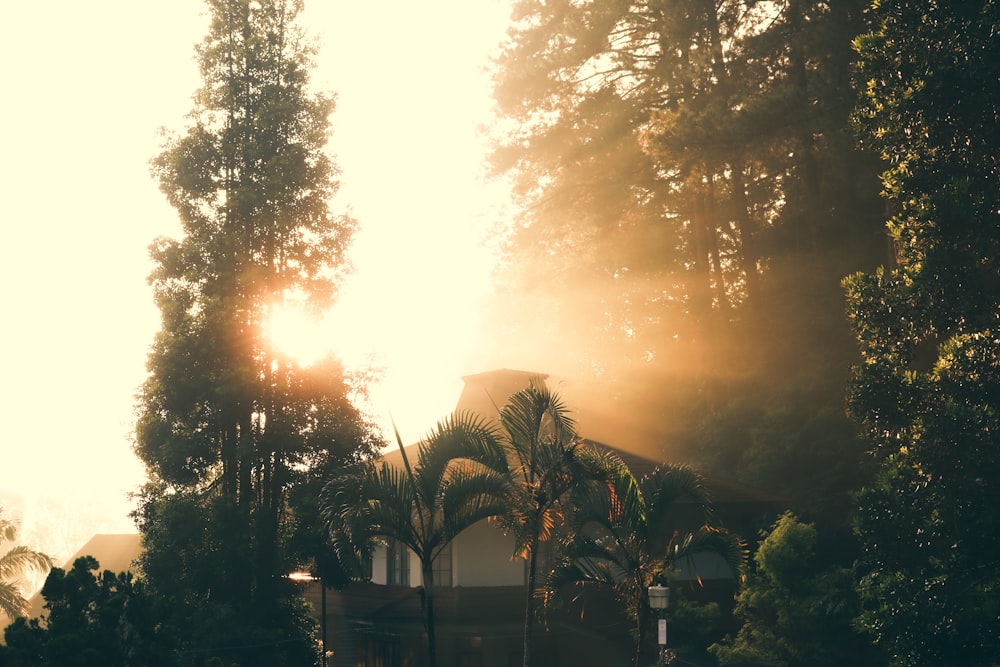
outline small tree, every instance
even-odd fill
[[[575,431],[575,424],[562,400],[542,385],[532,382],[528,387],[513,394],[499,415],[504,443],[512,461],[509,503],[503,522],[515,538],[514,556],[527,560],[523,645],[523,666],[530,667],[532,654],[539,544],[552,538],[557,527],[562,524],[566,513],[565,503],[571,491],[590,472],[583,443]]]
[[[331,538],[347,570],[357,562],[357,556],[369,551],[376,540],[397,542],[413,552],[420,560],[430,667],[437,665],[434,607],[435,592],[433,562],[457,535],[478,521],[503,513],[508,485],[506,456],[492,428],[479,418],[458,414],[442,422],[417,446],[417,460],[411,465],[406,449],[396,433],[403,464],[402,468],[384,462],[377,464],[365,463],[333,480],[327,486],[324,514],[330,528]]]
[[[851,570],[839,566],[820,567],[817,551],[817,529],[811,524],[801,523],[792,513],[785,513],[773,525],[770,531],[763,534],[764,538],[753,558],[754,567],[748,575],[746,584],[737,597],[736,615],[744,620],[736,636],[709,648],[723,667],[823,667],[861,662],[866,665],[880,664],[870,647],[852,628],[852,621],[858,610]]]
[[[561,589],[569,585],[599,585],[612,587],[633,620],[636,644],[633,665],[639,667],[644,647],[649,615],[648,587],[654,583],[667,583],[677,567],[686,563],[693,570],[694,556],[709,553],[722,556],[736,576],[743,571],[745,556],[742,542],[737,536],[710,526],[712,511],[707,490],[701,477],[689,468],[677,465],[662,466],[638,481],[617,454],[592,455],[591,478],[574,491],[570,528],[563,558],[548,578],[547,589],[549,601],[558,599]],[[694,532],[671,531],[668,526],[668,514],[682,500],[692,501],[702,512],[705,523]]]

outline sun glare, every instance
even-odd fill
[[[269,338],[279,351],[306,367],[333,353],[349,372],[364,372],[369,379],[367,386],[367,403],[358,407],[371,414],[389,443],[394,442],[396,429],[407,444],[419,439],[438,421],[453,412],[461,387],[461,376],[470,371],[466,364],[473,346],[468,309],[436,309],[425,300],[412,304],[413,312],[405,308],[393,311],[371,307],[371,303],[384,303],[375,291],[362,292],[356,289],[351,291],[352,298],[345,299],[320,318],[293,304],[279,305],[272,310],[267,331]],[[433,314],[432,322],[417,313],[423,307]]]
[[[304,366],[309,366],[323,358],[336,348],[325,329],[323,319],[316,317],[295,306],[280,305],[273,308],[267,326],[267,333],[271,342],[281,354],[286,355]]]

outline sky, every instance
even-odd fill
[[[145,376],[145,357],[160,320],[145,278],[151,270],[147,248],[156,237],[178,235],[177,219],[149,174],[148,163],[160,147],[159,127],[180,130],[200,78],[192,55],[208,24],[201,0],[51,0],[6,3],[0,47],[5,95],[0,111],[0,213],[3,223],[3,304],[0,334],[5,360],[3,371],[0,492],[59,495],[85,504],[119,506],[144,476],[130,449],[135,395]],[[351,366],[369,361],[385,369],[382,381],[373,387],[371,409],[381,425],[391,413],[405,439],[416,439],[455,407],[463,374],[478,372],[475,333],[493,262],[487,231],[503,201],[502,186],[482,183],[485,142],[478,128],[489,119],[488,56],[502,39],[509,15],[508,0],[383,0],[377,3],[308,0],[301,23],[321,44],[314,82],[338,95],[331,145],[343,174],[335,211],[353,213],[361,227],[350,252],[356,269],[344,287],[338,306],[319,328],[289,314],[280,332],[285,345],[307,357],[331,346]]]

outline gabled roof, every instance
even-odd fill
[[[754,504],[772,507],[776,510],[784,510],[788,505],[788,499],[745,485],[702,474],[711,499],[714,505]],[[610,451],[617,454],[639,480],[666,463],[623,450],[605,443],[584,439],[583,442],[593,447]],[[382,460],[391,466],[402,466],[402,458],[397,446],[383,454]],[[412,466],[417,458],[417,444],[405,446],[406,454]],[[684,505],[686,500],[677,501]]]
[[[456,406],[456,412],[469,412],[477,414],[486,419],[495,419],[499,411],[508,401],[511,395],[527,387],[533,382],[544,385],[548,375],[543,373],[508,369],[497,370],[463,376],[464,387]]]
[[[506,404],[511,395],[527,387],[532,381],[544,385],[549,374],[521,370],[500,369],[463,376],[465,385],[456,406],[456,413],[473,413],[490,420],[495,420],[499,409]],[[751,487],[720,479],[705,477],[714,505],[755,504],[770,506],[779,509],[787,508],[787,499]],[[667,462],[653,459],[599,441],[586,439],[583,441],[596,447],[612,451],[622,459],[637,478],[641,478]],[[383,454],[383,460],[391,466],[402,466],[402,458],[398,447],[392,447]],[[411,444],[404,449],[412,465],[417,459],[417,444]]]
[[[783,509],[787,504],[787,499],[752,487],[702,474],[709,491],[713,504],[754,503],[779,506]],[[600,442],[589,440],[584,441],[597,447],[612,451],[619,456],[637,478],[641,478],[651,473],[665,462],[655,460]]]
[[[116,573],[135,570],[135,563],[141,552],[141,536],[135,532],[125,534],[96,534],[63,565],[64,569],[70,568],[77,559],[84,556],[92,556],[98,561],[101,571],[108,570]]]

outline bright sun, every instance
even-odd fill
[[[354,365],[354,359],[345,358],[343,341],[332,341],[323,320],[307,313],[300,308],[283,304],[272,308],[268,324],[268,337],[281,353],[287,355],[304,366],[310,365],[323,358],[331,352],[338,351],[341,359],[346,365]]]
[[[481,303],[488,289],[493,256],[484,245],[485,230],[497,219],[496,209],[506,196],[502,184],[485,187],[481,179],[487,141],[480,130],[490,117],[490,83],[484,71],[490,53],[502,39],[511,13],[507,0],[468,3],[463,0],[440,0],[429,4],[395,3],[387,19],[382,4],[311,3],[305,15],[311,26],[322,26],[324,39],[316,79],[338,91],[331,147],[343,174],[336,210],[348,208],[359,224],[349,252],[355,269],[343,285],[334,308],[317,319],[292,304],[276,308],[270,324],[272,340],[284,352],[306,365],[333,352],[349,370],[376,369],[367,408],[389,438],[393,421],[406,441],[416,440],[455,408],[465,374],[483,371],[479,344]],[[371,50],[371,41],[355,39],[358,25],[379,25],[380,40],[395,48]],[[400,123],[399,99],[408,99],[406,122]],[[455,24],[442,17],[460,18],[461,30],[441,27]],[[344,66],[356,62],[362,52],[364,67]],[[350,6],[350,21],[341,15]]]
[[[267,333],[279,350],[303,365],[309,366],[332,353],[341,361],[349,372],[363,371],[370,374],[367,404],[359,406],[371,414],[387,440],[392,443],[396,427],[407,444],[420,438],[438,421],[453,411],[461,388],[461,376],[471,371],[467,365],[473,334],[467,309],[453,309],[449,318],[442,315],[449,310],[437,311],[433,325],[411,315],[400,315],[400,322],[391,322],[392,315],[364,305],[373,299],[378,303],[377,290],[369,290],[365,299],[356,291],[347,292],[359,298],[346,298],[320,318],[291,303],[273,308]]]

